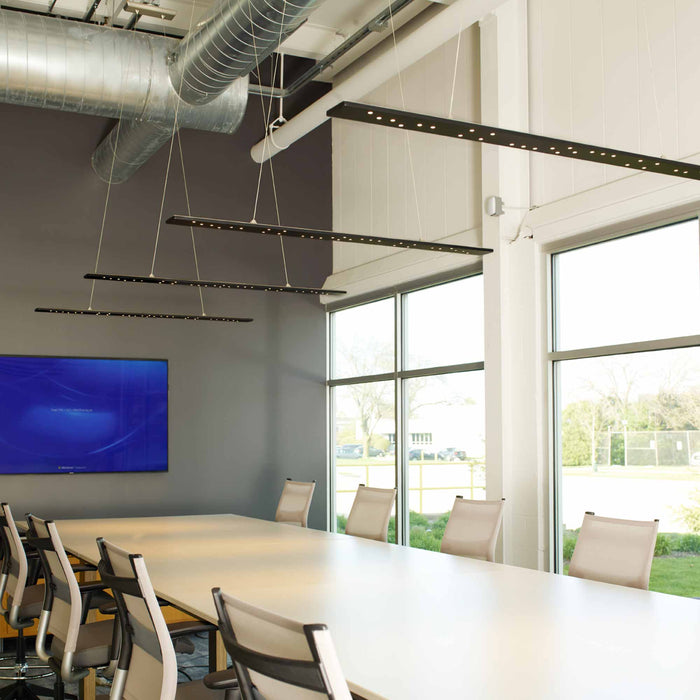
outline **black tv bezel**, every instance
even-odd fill
[[[166,469],[119,470],[103,471],[81,471],[47,472],[24,472],[16,474],[0,472],[0,477],[45,476],[97,476],[115,474],[130,474],[134,475],[145,474],[167,474],[170,470],[170,367],[168,358],[159,358],[96,356],[62,355],[22,354],[10,353],[0,353],[0,358],[18,358],[95,360],[164,362],[166,366],[167,401],[166,406]]]

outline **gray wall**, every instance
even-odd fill
[[[111,124],[95,118],[0,105],[0,354],[19,354],[167,358],[170,372],[170,461],[168,474],[0,476],[0,498],[9,502],[18,515],[29,510],[47,518],[231,512],[271,519],[285,476],[318,481],[310,525],[325,528],[325,316],[316,297],[252,292],[203,290],[208,314],[253,316],[253,324],[223,324],[180,321],[53,316],[33,313],[34,306],[87,307],[91,284],[81,276],[93,269],[107,186],[93,175],[88,156]],[[208,216],[251,219],[258,171],[247,150],[261,135],[260,105],[252,103],[243,126],[234,137],[184,131],[183,146],[193,212]],[[100,267],[103,272],[149,273],[167,158],[167,146],[127,183],[112,187]],[[318,227],[331,227],[330,129],[322,127],[273,161],[283,222]],[[283,283],[280,241],[246,234],[199,233],[197,239],[202,278]],[[197,290],[98,282],[93,307],[174,312],[199,312]],[[321,286],[330,270],[330,245],[289,239],[285,244],[292,284]],[[195,276],[189,228],[163,226],[155,273],[165,276]],[[174,157],[164,214],[185,213],[184,192],[178,160]],[[257,221],[275,221],[268,170],[266,166]]]

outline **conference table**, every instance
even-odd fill
[[[300,622],[328,624],[351,690],[369,700],[430,700],[440,698],[561,700],[614,698],[675,699],[700,697],[700,601],[398,546],[234,515],[189,516],[58,521],[58,529],[67,550],[93,564],[99,559],[95,539],[99,536],[144,557],[157,594],[181,609],[206,620],[217,622],[210,590],[217,585],[230,594]]]

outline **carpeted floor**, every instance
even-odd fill
[[[208,634],[190,636],[178,641],[176,645],[180,682],[201,679],[209,672]],[[98,673],[98,693],[100,693],[100,686],[104,688],[106,695],[109,691],[110,680],[105,678]],[[54,680],[52,676],[35,681],[35,684],[49,689],[53,687]],[[14,643],[10,640],[5,640],[5,645],[2,654],[14,653]],[[77,695],[78,691],[77,684],[68,684],[65,692]],[[0,681],[0,689],[8,685],[10,681]],[[190,654],[179,650],[184,648],[193,649]],[[7,666],[9,662],[1,662],[0,665]],[[0,676],[8,673],[0,671]]]

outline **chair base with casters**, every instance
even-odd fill
[[[47,664],[33,665],[28,662],[32,660],[26,653],[26,639],[23,633],[23,629],[19,629],[16,641],[17,647],[14,657],[7,655],[3,659],[15,658],[12,666],[0,666],[0,681],[13,681],[10,685],[0,688],[0,700],[38,700],[43,697],[53,697],[53,691],[47,688],[36,685],[33,681],[53,675]],[[13,675],[4,675],[6,670],[13,670]]]
[[[15,654],[2,656],[3,660],[14,659],[13,666],[0,666],[0,680],[10,680],[11,684],[0,689],[0,700],[12,698],[33,700],[42,697],[53,697],[51,691],[36,685],[31,682],[52,675],[50,668],[43,661],[38,664],[31,662],[40,661],[38,656],[27,654],[24,629],[31,626],[35,620],[40,614],[44,596],[44,585],[33,585],[25,588],[22,600],[22,604],[19,609]],[[8,596],[8,610],[12,608],[12,598]],[[5,617],[10,627],[10,614],[6,612]],[[13,670],[12,674],[4,675],[6,670]]]
[[[228,670],[211,673],[201,680],[196,680],[186,683],[181,683],[177,685],[175,700],[202,700],[202,698],[209,698],[211,690],[223,692],[223,700],[243,700],[240,691],[237,687],[232,687],[236,682],[235,672],[231,669]],[[103,695],[97,695],[95,700],[109,700],[109,696]],[[264,700],[262,696],[256,695],[256,700]]]

